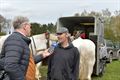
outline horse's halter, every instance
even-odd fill
[[[48,49],[50,45],[49,42],[50,44],[49,38],[50,40],[50,33],[46,32],[45,35],[46,40],[47,38],[47,44],[46,42],[47,47]]]

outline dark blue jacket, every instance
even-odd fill
[[[31,43],[31,40],[28,38],[17,32],[15,32],[9,36],[5,41],[3,46],[2,53],[5,53],[5,57],[3,58],[4,62],[4,68],[5,70],[8,74],[10,78],[10,80],[25,80],[25,76],[28,66],[30,54],[29,44]],[[34,57],[35,61],[35,63],[39,62],[42,58],[42,57],[43,56],[39,55]]]

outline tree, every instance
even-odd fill
[[[32,31],[31,33],[32,35],[41,34],[41,32],[40,29],[41,31],[40,24],[36,23],[35,23],[31,23]]]
[[[117,16],[120,16],[120,9],[118,12],[117,10],[113,13]]]
[[[88,13],[85,9],[81,14],[81,16],[88,16]]]
[[[6,21],[6,20],[1,14],[0,16],[0,33],[1,31],[1,30],[4,25]]]
[[[102,10],[102,12],[104,17],[110,17],[111,15],[111,13],[108,8],[104,10]]]
[[[120,11],[115,11],[114,16],[112,15],[111,14],[109,10],[107,9],[105,10],[103,10],[103,15],[105,22],[105,36],[106,38],[111,40],[114,41],[120,41]]]
[[[54,24],[50,23],[47,24],[49,25],[45,24],[42,25],[38,23],[31,23],[32,29],[32,33],[31,31],[32,35],[33,35],[45,33],[47,30],[51,32],[49,33],[55,33],[56,29],[56,26]]]
[[[49,23],[48,25],[48,29],[51,33],[55,33],[56,31],[56,27],[53,23]]]
[[[80,14],[79,13],[75,13],[74,16],[80,16]]]
[[[116,15],[118,16],[113,16],[111,19],[111,27],[114,27],[112,29],[114,33],[114,37],[116,38],[113,38],[115,42],[116,41],[120,41],[120,15]]]
[[[102,17],[102,14],[99,12],[92,11],[87,15],[91,16],[100,17]]]

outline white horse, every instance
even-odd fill
[[[75,47],[77,47],[80,53],[80,64],[79,68],[80,72],[79,70],[79,76],[80,80],[91,80],[91,76],[93,72],[93,68],[95,63],[95,45],[92,41],[87,39],[83,39],[79,37],[79,38],[75,40],[72,42]]]

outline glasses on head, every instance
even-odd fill
[[[56,35],[62,35],[64,33],[56,33]]]

